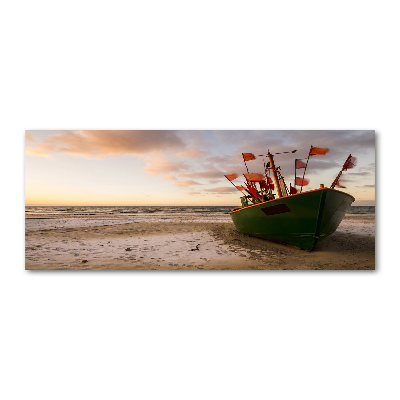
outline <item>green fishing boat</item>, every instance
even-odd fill
[[[342,172],[355,165],[355,158],[350,155],[336,179],[329,188],[322,185],[317,189],[298,193],[294,186],[288,190],[279,169],[275,167],[273,155],[268,152],[269,162],[265,170],[264,179],[258,174],[244,174],[246,178],[246,187],[236,186],[239,190],[249,193],[241,198],[242,206],[234,208],[229,212],[236,228],[240,231],[249,235],[293,245],[306,250],[312,250],[317,246],[318,242],[335,232],[355,198],[350,195],[334,188],[340,186],[339,181]],[[318,152],[326,149],[315,148],[311,147],[307,164],[300,164],[306,169],[310,155],[323,154]],[[306,179],[302,178],[295,178],[304,186]],[[236,174],[225,175],[231,182]],[[275,182],[274,186],[267,172],[271,172]],[[243,157],[246,165],[245,154],[255,156],[250,153],[244,153]],[[276,186],[277,196],[271,191]],[[260,185],[259,189],[255,186],[256,182]]]

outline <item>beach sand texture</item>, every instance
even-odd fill
[[[347,215],[335,233],[320,243],[315,250],[308,252],[295,247],[248,236],[237,231],[228,215],[189,217],[185,215],[168,217],[142,216],[138,218],[99,216],[79,218],[64,218],[39,215],[33,218],[26,218],[25,258],[27,270],[370,270],[375,268],[375,215]]]

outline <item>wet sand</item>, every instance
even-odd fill
[[[375,224],[374,215],[366,215],[346,216],[335,233],[320,243],[315,250],[308,252],[295,247],[248,236],[237,231],[229,217],[224,215],[220,217],[203,218],[181,217],[165,218],[154,217],[138,219],[116,218],[40,218],[26,219],[26,270],[223,270],[370,270],[375,268]]]

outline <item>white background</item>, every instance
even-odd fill
[[[398,3],[393,1],[172,1],[69,1],[3,1],[0,6],[1,74],[0,98],[2,145],[1,159],[2,197],[0,303],[1,310],[0,397],[4,399],[317,399],[399,399],[399,331],[398,202],[399,114]],[[377,129],[377,258],[376,271],[246,272],[24,272],[24,129],[59,129]]]

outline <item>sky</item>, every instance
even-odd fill
[[[247,162],[249,172],[263,172],[263,156],[269,151],[273,153],[297,150],[294,154],[275,155],[275,165],[280,166],[287,185],[294,182],[294,158],[306,159],[311,145],[330,149],[327,154],[310,157],[305,177],[311,181],[302,191],[318,188],[320,184],[331,185],[349,154],[357,158],[357,166],[343,173],[340,183],[347,189],[340,189],[354,196],[356,200],[355,205],[375,205],[375,131],[332,131],[236,130],[198,131],[170,130],[131,130],[127,131],[95,130],[31,130],[25,132],[25,205],[226,205],[231,206],[240,205],[240,192],[225,178],[225,174],[235,173],[240,176],[233,182],[237,185],[243,184],[246,170],[241,153],[253,153],[257,159]],[[298,175],[302,176],[303,170],[298,170]]]

